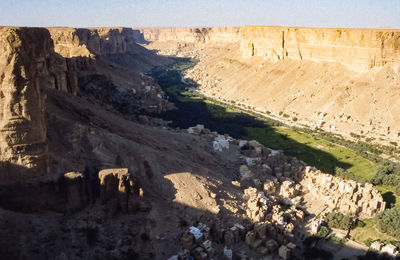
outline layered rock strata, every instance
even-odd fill
[[[364,29],[308,28],[280,27],[258,26],[247,26],[240,29],[240,33],[241,45],[240,49],[244,57],[259,56],[263,57],[268,61],[274,61],[286,59],[293,59],[298,60],[307,59],[317,61],[330,61],[339,62],[357,71],[366,71],[375,67],[380,67],[388,63],[395,63],[400,61],[400,30],[386,29]]]
[[[46,127],[44,119],[44,97],[41,93],[41,83],[49,76],[48,65],[48,60],[52,53],[52,44],[49,32],[43,29],[1,28],[0,33],[0,105],[0,185],[22,182],[34,182],[45,176],[48,170],[48,160],[46,138]]]
[[[398,63],[400,59],[400,30],[392,29],[354,29],[332,28],[308,28],[268,26],[244,26],[246,27],[216,28],[189,28],[141,29],[144,39],[148,41],[175,41],[183,43],[240,43],[240,51],[243,57],[261,56],[267,61],[275,61],[287,59],[301,60],[305,59],[316,61],[340,62],[355,71],[366,71],[375,67],[380,67],[386,64]]]

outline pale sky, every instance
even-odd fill
[[[231,0],[128,0],[0,0],[0,25],[17,26],[36,26],[40,27],[49,26],[91,27],[110,26],[145,27],[196,27],[262,25],[303,26],[314,27],[393,27],[400,28],[400,0],[263,0],[245,1]]]

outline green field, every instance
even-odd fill
[[[266,146],[275,149],[281,149],[288,155],[296,157],[306,162],[311,165],[315,166],[325,172],[334,174],[336,166],[344,169],[363,179],[368,180],[374,175],[378,167],[378,165],[358,155],[351,149],[341,146],[335,144],[323,139],[319,139],[309,134],[298,132],[286,126],[279,126],[265,129],[261,128],[248,128],[248,134],[245,139],[253,139],[257,140]]]
[[[351,239],[359,243],[363,244],[369,239],[373,241],[378,239],[382,241],[396,241],[396,238],[390,236],[386,234],[379,231],[375,226],[373,219],[369,219],[367,220],[363,220],[366,226],[362,227],[357,227],[353,229],[350,232]]]

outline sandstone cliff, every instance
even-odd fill
[[[137,40],[140,35],[147,41],[176,41],[190,43],[206,43],[210,42],[223,43],[230,43],[240,41],[239,27],[223,27],[219,28],[147,28],[139,30],[141,35],[136,34]]]
[[[159,57],[149,52],[135,42],[133,29],[129,28],[48,28],[55,45],[55,51],[63,57],[78,61],[70,64],[70,66],[85,69],[91,68],[98,58],[107,60],[123,66],[127,69],[144,72],[159,64],[168,62],[167,60]]]
[[[0,185],[36,183],[49,173],[49,157],[47,137],[48,119],[45,118],[47,110],[45,105],[46,91],[53,89],[75,95],[82,91],[95,101],[100,100],[127,114],[134,114],[140,112],[160,112],[168,108],[168,103],[159,87],[149,78],[141,73],[157,65],[169,62],[167,59],[158,57],[135,43],[132,29],[118,28],[81,29],[67,28],[19,28],[1,27],[0,32],[0,48],[3,50],[0,55]],[[54,149],[50,149],[51,156],[54,160]]]
[[[258,56],[264,57],[266,61],[275,61],[285,59],[292,59],[299,60],[306,59],[318,61],[329,61],[339,62],[357,71],[366,71],[372,68],[382,66],[388,63],[400,62],[400,30],[382,29],[349,29],[321,28],[301,28],[257,26],[247,26],[240,29],[241,41],[241,49],[242,53],[245,57]]]
[[[364,29],[320,28],[277,27],[267,26],[244,26],[246,27],[216,28],[176,28],[154,29],[141,29],[144,39],[148,41],[176,41],[186,43],[240,43],[240,51],[244,57],[261,56],[267,61],[276,61],[285,59],[322,61],[339,62],[356,71],[366,71],[375,67],[380,67],[388,63],[398,63],[400,59],[400,30],[394,29]]]
[[[46,126],[44,120],[44,98],[41,92],[41,83],[46,81],[49,75],[48,67],[48,60],[52,53],[53,48],[49,32],[44,29],[0,28],[0,47],[1,51],[0,56],[0,168],[0,184],[8,184],[22,181],[27,182],[36,181],[47,174],[48,162],[46,138]]]

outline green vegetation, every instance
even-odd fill
[[[351,228],[350,235],[351,239],[357,242],[362,244],[366,244],[371,243],[376,240],[387,241],[391,241],[396,240],[395,238],[378,230],[375,225],[375,220],[373,219],[366,219],[362,220],[365,225],[361,227],[357,225],[352,229]]]
[[[376,225],[378,229],[382,232],[386,233],[398,239],[400,239],[400,209],[392,208],[394,209],[389,209],[382,212],[377,215],[376,220]]]
[[[176,58],[177,63],[169,67],[156,69],[152,73],[160,85],[179,109],[179,113],[175,111],[164,114],[165,119],[172,120],[175,126],[187,127],[200,123],[213,130],[223,133],[227,133],[236,138],[257,140],[264,145],[273,149],[283,150],[285,154],[296,157],[310,165],[314,166],[323,171],[344,178],[364,182],[369,181],[373,178],[380,183],[377,187],[382,193],[388,205],[392,206],[399,201],[396,197],[397,177],[387,176],[380,182],[375,177],[377,171],[385,161],[380,155],[384,154],[393,158],[398,154],[398,150],[393,146],[386,146],[367,143],[373,139],[367,137],[364,142],[360,140],[356,142],[347,140],[339,135],[326,132],[319,129],[313,129],[286,126],[278,121],[235,106],[235,102],[224,103],[202,96],[194,88],[182,83],[181,78],[182,73],[194,66],[197,62],[189,59]],[[364,138],[359,135],[351,134],[359,139]],[[287,116],[281,110],[280,115]],[[294,116],[293,121],[298,120]]]
[[[325,172],[347,179],[355,180],[359,182],[370,182],[374,183],[383,196],[388,208],[394,207],[400,201],[397,197],[400,192],[400,166],[389,162],[381,157],[400,159],[397,144],[391,144],[390,146],[371,144],[374,138],[368,138],[354,133],[350,134],[358,141],[345,140],[342,136],[326,132],[320,129],[312,129],[296,127],[289,127],[276,120],[252,112],[249,106],[247,111],[237,107],[234,101],[227,101],[223,103],[203,96],[192,87],[185,84],[181,81],[181,73],[191,68],[196,63],[185,58],[183,64],[179,61],[174,65],[167,68],[160,68],[153,71],[152,75],[174,103],[179,110],[165,112],[161,115],[164,119],[173,121],[172,126],[184,128],[201,123],[211,130],[229,134],[234,137],[248,140],[253,139],[272,149],[283,150],[286,155],[293,156]],[[363,220],[364,226],[356,225],[351,233],[355,240],[362,243],[370,239],[394,239],[376,229],[373,220]],[[347,220],[348,216],[332,215],[329,226],[339,228],[347,228],[349,224]],[[289,119],[290,116],[281,111],[279,115]],[[380,220],[381,231],[387,218]],[[297,117],[293,117],[291,121],[297,121]]]
[[[339,244],[345,244],[347,241],[347,239],[343,238],[339,238],[333,234],[331,234],[328,238],[328,240],[334,243]]]
[[[373,239],[369,238],[365,240],[364,243],[367,247],[370,247],[371,245],[374,241]]]
[[[320,227],[319,231],[314,235],[317,237],[322,238],[326,238],[328,236],[330,232],[328,228],[324,226],[323,226],[321,227]]]
[[[344,230],[348,230],[352,227],[353,223],[353,222],[352,218],[348,215],[345,215],[341,213],[337,212],[332,212],[328,214],[325,219],[326,222],[330,228],[335,228]]]
[[[251,128],[247,129],[247,134],[246,139],[253,139],[257,140],[264,145],[273,149],[279,149],[284,151],[286,155],[294,156],[302,160],[311,165],[315,166],[325,172],[335,174],[337,167],[344,169],[353,176],[360,177],[360,180],[367,180],[372,177],[378,168],[377,164],[366,159],[360,156],[354,151],[348,148],[336,144],[308,133],[296,131],[297,130],[284,126],[279,126],[270,128]]]
[[[371,180],[371,182],[375,185],[379,185],[396,186],[400,184],[400,166],[399,164],[391,163],[387,162],[379,168],[376,172],[376,173]]]

